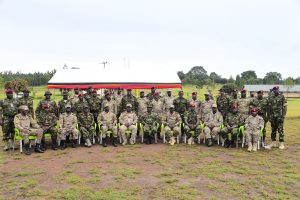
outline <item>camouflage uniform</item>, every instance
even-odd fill
[[[147,114],[147,106],[149,102],[149,100],[145,97],[141,98],[138,98],[138,116],[140,117],[144,115],[146,112]]]
[[[204,121],[205,121],[205,120],[212,111],[212,106],[214,103],[214,101],[210,99],[211,100],[206,101],[206,100],[202,102],[201,106],[200,110],[201,108],[201,120]]]
[[[221,130],[222,136],[225,139],[233,140],[235,139],[237,134],[238,134],[239,127],[244,124],[244,120],[243,116],[239,113],[238,112],[234,113],[235,112],[229,112],[224,122],[224,128]],[[230,132],[229,128],[233,129]],[[229,133],[231,133],[231,138],[229,134]]]
[[[263,118],[265,123],[264,122],[263,137],[263,141],[265,140],[266,134],[266,126],[268,119],[267,112],[268,114],[268,99],[263,97],[262,98],[256,97],[258,98],[254,98],[250,103],[250,107],[251,109],[253,108],[257,108],[258,112],[258,115],[262,117]]]
[[[166,95],[166,96],[163,97],[162,102],[163,100],[165,110],[164,113],[168,113],[170,108],[170,106],[174,104],[175,97],[174,96],[170,96],[170,97]]]
[[[190,100],[189,101],[189,105],[192,104],[196,105],[195,106],[195,110],[199,117],[201,113],[201,101],[197,99],[196,100],[192,99]]]
[[[111,112],[115,114],[119,113],[118,112],[117,108],[117,104],[115,100],[114,99],[108,100],[104,98],[102,102],[101,113],[104,109],[104,105],[108,106],[110,111]]]
[[[3,125],[2,126],[3,137],[3,141],[8,141],[9,139],[13,139],[14,133],[14,118],[17,113],[18,104],[19,104],[17,100],[13,98],[11,99],[5,98],[4,100],[0,101],[0,121],[2,120]]]
[[[77,101],[73,107],[72,107],[74,114],[75,112],[77,116],[77,118],[79,114],[83,112],[85,106],[89,104],[88,103],[86,100],[79,101],[81,100]]]
[[[74,105],[78,100],[79,102],[78,94],[75,94],[70,97],[71,105]]]
[[[45,99],[40,101],[39,101],[38,105],[36,109],[36,117],[38,118],[43,109],[43,105],[47,105],[49,108],[49,112],[54,113],[57,117],[59,116],[58,111],[58,107],[55,101],[50,99],[49,100]]]
[[[98,117],[98,123],[101,127],[102,135],[103,138],[106,138],[107,130],[111,130],[112,132],[113,137],[116,138],[118,136],[117,133],[117,126],[116,128],[117,121],[116,114],[112,113],[111,111],[107,112],[104,111],[100,113]]]
[[[220,132],[220,125],[224,124],[223,123],[223,118],[220,112],[217,111],[215,114],[212,112],[210,113],[204,122],[205,126],[204,130],[205,136],[208,139],[213,138],[211,139],[215,139],[217,137]]]
[[[154,136],[154,135],[157,131],[158,124],[162,123],[161,122],[161,119],[157,113],[151,112],[152,113],[147,112],[142,116],[140,120],[143,126],[144,131],[145,135],[145,137],[150,137]]]
[[[61,99],[58,103],[58,109],[60,114],[61,114],[66,112],[66,105],[68,104],[72,105],[72,103],[70,99],[64,100],[65,99]]]
[[[102,100],[97,97],[92,96],[89,100],[88,103],[90,111],[93,115],[94,117],[94,121],[97,122],[97,118],[100,112],[101,112],[102,106]]]
[[[233,106],[237,106],[238,104],[239,97],[238,99],[238,97],[230,96],[229,99],[229,107],[231,108]]]
[[[88,92],[84,94],[84,99],[88,102],[92,97],[92,92]]]
[[[120,105],[121,107],[121,101],[124,95],[121,93],[120,95],[118,94],[114,94],[114,100],[116,101],[117,107],[118,113],[121,108]]]
[[[49,133],[51,134],[51,138],[53,143],[55,142],[55,144],[57,139],[58,129],[57,130],[56,126],[58,119],[54,113],[53,113],[42,111],[39,116],[38,118],[37,116],[37,122],[39,126],[43,128],[43,133]]]
[[[260,136],[260,129],[264,127],[264,121],[262,117],[258,115],[254,116],[251,115],[246,119],[245,124],[245,132],[247,139],[247,141],[252,143],[252,138],[254,144],[257,144],[258,141]]]
[[[271,136],[272,141],[276,141],[276,133],[278,130],[279,134],[279,140],[280,142],[284,142],[284,128],[283,128],[285,116],[286,115],[287,101],[283,94],[279,94],[277,97],[275,94],[271,94],[268,100],[268,104],[270,109],[270,113],[269,119],[270,117],[271,127],[272,131]]]
[[[216,101],[218,110],[222,115],[224,120],[226,117],[226,116],[230,109],[230,98],[225,94],[223,95],[221,95],[217,97],[217,103]]]
[[[136,116],[135,112],[130,112],[124,111],[126,112],[121,113],[119,120],[120,124],[121,124],[120,129],[120,133],[124,142],[123,143],[124,146],[127,142],[126,131],[128,128],[131,132],[130,144],[134,144],[134,138],[136,137],[137,129],[136,122],[137,124],[137,114]]]
[[[251,113],[249,112],[250,108],[250,99],[246,98],[240,98],[240,100],[239,98],[237,102],[238,108],[238,112],[241,113],[242,116],[244,120],[244,122],[249,115]]]
[[[37,144],[40,144],[43,136],[43,130],[33,119],[30,115],[26,115],[24,116],[20,113],[14,117],[14,124],[16,128],[20,130],[21,136],[23,137],[25,145],[29,143],[29,136],[37,136],[37,141],[36,139]]]
[[[30,95],[28,98],[22,97],[18,99],[18,107],[24,105],[28,107],[29,109],[29,113],[32,117],[34,120],[34,112],[33,103],[33,99]]]
[[[187,136],[187,138],[198,138],[199,135],[201,130],[199,126],[200,122],[199,118],[195,110],[189,110],[191,111],[187,111],[184,117],[185,126],[184,127],[185,132]],[[194,131],[194,133],[190,132],[193,131]]]
[[[126,111],[126,106],[127,104],[131,104],[132,106],[132,111],[137,113],[138,109],[138,105],[137,98],[135,96],[131,95],[124,95],[121,101],[121,110],[119,112],[121,113],[125,111]]]
[[[152,108],[152,112],[157,114],[159,118],[162,118],[163,116],[164,106],[163,102],[159,99],[156,100],[155,97],[151,102]]]
[[[167,138],[174,137],[176,137],[181,134],[180,124],[182,123],[182,120],[180,116],[177,112],[174,111],[171,115],[171,112],[168,112],[165,119],[165,129]],[[173,130],[173,135],[171,135],[171,130]]]
[[[80,131],[81,135],[82,133],[82,138],[86,141],[88,139],[92,140],[93,136],[94,134],[95,136],[95,132],[94,123],[95,125],[94,119],[94,115],[92,113],[88,112],[81,112],[83,113],[79,113],[78,118],[78,123]]]
[[[175,111],[179,113],[182,119],[183,119],[185,113],[188,109],[188,102],[185,98],[181,98],[179,97],[175,99],[173,105],[174,103]]]
[[[60,126],[60,130],[59,139],[64,141],[66,140],[66,136],[70,135],[70,139],[75,140],[79,139],[78,138],[78,130],[76,129],[77,123],[77,118],[75,114],[71,113],[68,114],[67,112],[60,115],[59,122]]]

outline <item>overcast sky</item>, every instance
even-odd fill
[[[255,70],[260,78],[270,71],[278,71],[285,77],[291,76],[296,77],[300,76],[300,0],[146,0],[23,0],[0,0],[0,71],[9,70],[26,72],[43,71],[54,68],[58,69],[65,65],[85,68],[104,67],[100,63],[108,60],[107,68],[124,68],[129,66],[131,69],[149,67],[153,67],[159,74],[159,69],[164,68],[174,72],[181,70],[187,72],[191,67],[202,65],[210,74],[213,70],[224,77],[234,76],[246,70]]]

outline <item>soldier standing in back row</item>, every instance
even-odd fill
[[[226,120],[226,116],[230,109],[230,99],[225,93],[223,89],[220,89],[220,94],[217,98],[217,106],[220,113],[222,114],[224,120],[225,118]]]
[[[34,120],[34,112],[33,103],[33,99],[30,95],[29,97],[30,90],[26,88],[26,89],[23,90],[23,97],[19,98],[18,101],[18,107],[24,105],[26,105],[29,109],[29,113],[32,117]]]
[[[138,112],[138,105],[137,98],[131,94],[132,90],[133,89],[127,89],[127,94],[123,96],[123,97],[121,101],[121,110],[118,112],[121,113],[125,111],[126,111],[127,106],[125,105],[130,104],[132,105],[132,111],[136,113]]]
[[[168,89],[167,91],[167,95],[163,97],[162,102],[163,100],[165,110],[164,112],[165,114],[169,112],[171,106],[175,104],[173,104],[175,99],[175,98],[176,97],[172,96],[172,90]]]
[[[83,112],[85,104],[86,105],[88,105],[88,102],[84,99],[84,95],[83,94],[79,94],[79,101],[76,102],[72,109],[73,109],[73,111],[77,116],[81,113]]]
[[[156,88],[154,87],[152,87],[151,90],[152,91],[145,96],[150,100],[148,101],[152,101],[156,92]]]
[[[178,96],[174,101],[174,103],[175,111],[179,113],[182,119],[183,120],[185,112],[188,110],[188,103],[187,99],[186,99],[183,97],[184,93],[182,90],[181,91],[180,90],[178,94],[179,98]]]
[[[238,111],[243,116],[244,122],[249,115],[250,113],[250,98],[249,100],[246,96],[247,92],[244,88],[241,92],[241,98],[237,100],[238,106]]]
[[[214,101],[210,99],[210,95],[211,94],[207,93],[205,95],[205,101],[202,102],[200,110],[201,110],[201,114],[200,117],[201,115],[200,119],[203,121],[205,121],[205,120],[211,112],[212,110],[212,106],[214,103]]]
[[[2,126],[3,138],[4,144],[5,142],[4,151],[5,151],[9,150],[11,143],[12,138],[13,140],[14,134],[14,119],[15,115],[19,112],[17,112],[18,107],[17,107],[19,103],[18,102],[14,97],[13,99],[13,92],[11,89],[7,89],[6,92],[6,97],[4,100],[0,101],[0,126]]]
[[[55,114],[58,118],[59,117],[58,108],[58,107],[55,101],[51,99],[52,93],[49,91],[47,91],[44,93],[45,99],[40,101],[38,104],[37,108],[36,109],[36,117],[38,117],[42,111],[43,109],[43,105],[46,104],[48,105],[49,109],[50,112]]]
[[[109,110],[115,114],[119,113],[118,112],[117,108],[117,104],[115,100],[111,98],[111,94],[110,92],[106,92],[104,99],[102,100],[102,104],[101,111],[105,110],[104,109],[104,105],[109,106]]]
[[[195,110],[199,117],[201,113],[201,101],[197,99],[197,92],[192,92],[192,97],[190,101],[189,100],[189,105],[192,104],[196,105],[195,106]]]
[[[123,90],[120,88],[119,87],[116,94],[114,94],[114,100],[116,101],[118,113],[119,113],[121,108],[120,109],[121,103],[121,101],[123,97],[124,96],[122,92]]]
[[[140,91],[140,97],[138,99],[138,116],[139,118],[145,114],[146,112],[147,114],[147,107],[149,100],[145,97],[144,92],[145,91]]]
[[[64,91],[63,94],[63,99],[61,99],[58,103],[58,109],[60,114],[65,113],[66,111],[65,105],[66,106],[68,104],[72,104],[71,101],[72,100],[69,100],[68,92],[66,91]]]
[[[93,90],[92,95],[93,96],[89,99],[88,104],[89,105],[90,113],[92,113],[94,117],[94,121],[97,122],[97,118],[100,112],[101,112],[101,108],[102,100],[98,98],[97,93],[97,91],[95,90]]]
[[[270,106],[269,118],[270,118],[272,132],[271,135],[272,143],[269,145],[264,147],[268,149],[269,149],[273,147],[276,147],[276,134],[278,131],[279,135],[279,143],[280,141],[279,149],[284,149],[284,127],[283,129],[284,124],[284,120],[286,115],[287,109],[287,101],[284,95],[280,94],[278,85],[273,88],[273,94],[269,97],[268,101],[268,105]]]
[[[78,96],[80,91],[78,87],[74,88],[74,95],[72,95],[70,99],[71,101],[71,105],[73,105],[79,100]]]

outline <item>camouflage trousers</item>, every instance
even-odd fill
[[[143,128],[144,129],[144,133],[146,137],[150,135],[153,136],[157,133],[157,126],[155,125],[151,125],[145,124]]]
[[[117,134],[117,127],[114,125],[113,124],[109,125],[105,124],[107,125],[102,125],[101,128],[102,134],[102,138],[104,138],[108,137],[107,131],[109,130],[112,131],[112,135],[115,139],[118,135]]]
[[[246,137],[246,141],[251,142],[253,141],[253,143],[258,143],[258,142],[260,135],[260,130],[250,130],[246,129],[245,132]]]
[[[136,125],[131,125],[128,127],[124,126],[126,125],[121,125],[120,129],[120,133],[124,142],[126,139],[127,141],[126,130],[130,130],[131,132],[131,140],[132,140],[136,137],[137,131],[137,129]]]
[[[82,137],[84,140],[88,139],[92,139],[93,137],[94,134],[95,136],[95,128],[92,126],[89,128],[81,126],[80,128],[80,132],[82,136]]]
[[[192,128],[191,128],[187,125],[185,125],[184,130],[186,134],[187,138],[193,137],[194,138],[198,138],[200,134],[201,128],[199,126]]]
[[[51,127],[48,129],[43,131],[44,134],[47,133],[51,134],[51,139],[56,141],[58,132],[58,129],[55,127]]]
[[[283,129],[284,123],[284,118],[280,117],[272,117],[270,118],[271,124],[271,130],[272,128],[271,137],[272,141],[276,141],[276,134],[278,131],[279,135],[279,142],[284,142],[284,127]]]
[[[206,126],[204,129],[204,132],[205,136],[207,139],[211,139],[211,137],[214,141],[218,136],[218,135],[220,132],[220,127],[216,127],[210,128]]]
[[[13,139],[14,135],[14,117],[12,117],[4,116],[3,119],[3,124],[2,128],[3,136],[3,141],[6,141],[10,139]]]
[[[227,127],[224,127],[221,131],[222,138],[224,139],[235,140],[239,130],[239,128],[233,128],[232,131],[229,131]]]
[[[166,136],[167,138],[174,137],[178,137],[176,136],[181,135],[181,128],[178,126],[173,127],[167,126],[165,128]]]
[[[36,142],[36,143],[40,144],[43,137],[43,129],[41,128],[36,129],[32,128],[30,128],[29,131],[22,131],[21,129],[20,133],[24,140],[24,143],[27,144],[31,141],[29,141],[29,136],[35,136],[37,137]]]
[[[75,128],[61,128],[60,130],[59,139],[62,140],[66,140],[66,137],[69,136],[70,136],[71,141],[72,140],[74,140],[78,139],[78,130]]]

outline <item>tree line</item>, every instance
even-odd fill
[[[196,85],[201,88],[206,85],[209,88],[214,88],[216,84],[227,84],[235,86],[238,89],[242,89],[246,85],[262,84],[269,85],[274,85],[272,84],[280,85],[282,84],[292,86],[290,85],[300,84],[300,77],[295,78],[290,77],[283,79],[281,74],[277,72],[269,72],[262,78],[258,77],[255,71],[251,70],[245,71],[237,75],[234,79],[231,75],[229,79],[224,78],[220,75],[215,72],[207,73],[203,66],[193,66],[186,74],[182,71],[178,71],[177,74],[181,80],[183,84],[192,84]]]

